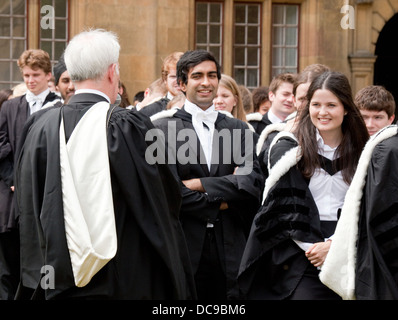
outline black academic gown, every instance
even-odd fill
[[[31,295],[30,290],[36,290],[35,297],[50,299],[84,298],[93,299],[195,299],[195,290],[187,250],[178,216],[181,202],[181,189],[166,165],[149,165],[145,160],[145,151],[147,147],[144,134],[153,126],[148,118],[135,112],[117,107],[109,114],[108,127],[108,147],[117,237],[117,254],[91,280],[85,287],[75,287],[66,239],[63,215],[59,151],[59,127],[61,116],[64,115],[65,133],[67,140],[76,124],[87,110],[96,103],[103,100],[101,96],[90,94],[78,94],[71,98],[68,105],[44,112],[24,130],[26,137],[18,158],[16,180],[17,205],[20,223],[21,237],[21,277],[19,297],[23,298]],[[45,265],[53,266],[55,273],[55,288],[43,290],[40,280],[42,274],[41,267]]]
[[[196,163],[181,163],[177,158],[176,164],[170,164],[179,179],[184,180],[195,178],[200,178],[206,193],[199,192],[190,190],[181,183],[183,198],[180,217],[189,249],[194,274],[197,271],[202,253],[208,221],[213,224],[217,244],[227,281],[227,299],[233,299],[238,297],[236,278],[241,257],[246,241],[250,225],[260,203],[261,195],[264,183],[264,179],[261,173],[253,145],[246,156],[253,159],[253,170],[247,175],[233,175],[236,166],[231,155],[235,147],[240,146],[245,153],[245,129],[252,137],[252,133],[248,128],[247,124],[237,119],[228,117],[220,112],[214,126],[216,131],[227,130],[231,137],[234,129],[240,130],[241,134],[233,138],[229,144],[221,138],[218,150],[213,149],[213,156],[217,151],[220,156],[219,162],[211,165],[210,172],[205,161],[200,160],[201,147],[198,137],[194,133],[194,138],[198,149],[194,150],[191,143],[189,152],[193,152]],[[189,132],[194,132],[191,115],[181,108],[171,117],[154,121],[154,125],[162,130],[165,134],[168,146],[175,144],[177,152],[183,150],[193,140],[176,141],[176,137],[170,129],[174,123],[177,133],[186,128]],[[221,201],[226,201],[229,207],[227,210],[219,211]],[[223,152],[227,152],[228,156],[223,159]]]
[[[138,111],[148,116],[149,117],[150,117],[155,114],[164,110],[166,110],[167,105],[170,100],[166,97],[164,97],[150,104],[145,106]]]
[[[357,247],[355,290],[356,300],[398,300],[398,294],[398,220],[398,134],[381,142],[375,147],[367,172],[366,183],[364,187],[359,218],[359,235]]]
[[[272,124],[272,122],[270,121],[267,113],[265,113],[262,117],[260,121],[255,120],[249,121],[248,121],[253,127],[255,131],[258,135],[261,135],[262,131],[270,124]]]
[[[242,298],[252,300],[281,300],[290,298],[305,273],[315,273],[316,270],[305,256],[304,252],[293,240],[297,240],[310,243],[322,242],[333,234],[337,222],[321,222],[316,204],[309,189],[309,180],[304,178],[296,166],[289,162],[285,167],[287,171],[272,187],[269,191],[253,222],[248,240],[243,255],[239,272],[238,280]],[[290,138],[281,138],[273,148],[270,157],[271,168],[277,163],[286,152],[297,146],[297,142]],[[292,155],[296,158],[296,152]]]
[[[26,94],[4,102],[1,108],[0,115],[0,266],[0,299],[13,299],[17,287],[19,275],[19,245],[18,224],[15,218],[14,195],[10,187],[14,185],[14,164],[16,151],[23,131],[23,127],[29,116],[30,111],[28,102],[26,100]],[[46,97],[43,105],[56,101],[60,101],[60,97],[51,91]]]

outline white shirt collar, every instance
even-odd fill
[[[281,123],[283,120],[276,116],[272,111],[272,109],[269,109],[267,113],[268,115],[268,119],[273,123]]]
[[[38,99],[43,103],[45,99],[50,92],[50,90],[49,88],[36,95],[29,90],[27,90],[26,94],[27,98],[29,96],[33,96],[37,99]]]
[[[192,115],[192,117],[194,117],[199,113],[203,112],[204,113],[210,113],[214,111],[215,111],[215,109],[214,104],[205,110],[203,110],[198,106],[186,99],[185,102],[184,107],[185,111],[186,111]]]
[[[167,92],[166,99],[167,97],[170,101],[171,100],[175,97],[169,92]]]
[[[329,160],[333,160],[337,157],[335,156],[337,147],[333,148],[332,148],[324,143],[324,141],[321,135],[320,134],[318,129],[316,129],[316,139],[318,147],[318,153],[323,156],[329,159]]]
[[[104,93],[98,90],[92,89],[79,89],[75,91],[75,94],[86,93],[95,94],[99,95],[103,97],[110,103],[110,98]]]

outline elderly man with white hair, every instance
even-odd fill
[[[118,92],[119,74],[119,44],[116,34],[100,29],[82,32],[73,38],[65,50],[65,63],[76,90],[66,106],[38,113],[25,129],[23,138],[25,142],[20,151],[16,188],[21,229],[21,268],[22,272],[19,297],[54,299],[189,299],[195,297],[187,250],[178,217],[181,200],[181,189],[166,165],[149,165],[145,158],[146,141],[145,134],[153,127],[148,117],[115,105]]]

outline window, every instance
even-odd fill
[[[250,89],[253,89],[259,86],[260,78],[260,68],[261,30],[260,26],[261,16],[261,4],[235,4],[234,8],[234,78],[238,83],[243,85]]]
[[[49,53],[51,61],[54,63],[57,62],[66,47],[68,39],[68,0],[40,0],[40,7],[42,8],[47,5],[54,8],[54,21],[53,28],[46,25],[44,29],[42,25],[40,27],[40,48],[45,51]],[[45,18],[45,12],[40,15]]]
[[[298,10],[299,12],[298,5],[293,5],[273,4],[272,21],[272,77],[278,74],[288,72],[297,73],[298,67]]]
[[[22,81],[23,81],[17,62],[18,58],[26,48],[27,36],[27,26],[26,19],[27,15],[26,10],[26,0],[2,0],[0,4],[0,85],[0,89],[11,88]]]
[[[212,52],[216,58],[218,62],[222,65],[222,42],[223,8],[223,4],[218,2],[196,2],[196,49],[203,49]]]

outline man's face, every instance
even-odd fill
[[[278,88],[275,92],[269,92],[269,98],[272,104],[271,107],[273,113],[281,119],[284,120],[285,118],[296,110],[295,108],[293,94],[293,84],[287,82],[283,82]]]
[[[173,96],[177,96],[180,92],[181,91],[179,86],[177,82],[176,70],[175,68],[169,70],[168,73],[166,80],[166,85],[167,89]]]
[[[303,108],[304,108],[307,102],[307,98],[306,97],[308,89],[311,83],[309,82],[307,83],[303,83],[297,86],[296,91],[295,102],[295,106],[298,111],[299,111]]]
[[[363,110],[361,109],[360,111],[363,118],[365,122],[369,135],[371,136],[377,132],[381,129],[389,125],[393,122],[395,116],[393,115],[389,118],[386,112],[387,111],[379,111]]]
[[[208,108],[213,104],[213,100],[216,96],[219,82],[217,75],[217,69],[216,64],[212,61],[204,61],[189,70],[187,84],[180,83],[181,90],[186,93],[186,98],[191,102],[195,104],[205,111]]]
[[[51,73],[46,74],[42,69],[38,68],[35,70],[29,67],[30,66],[26,66],[22,68],[22,75],[25,83],[29,91],[31,91],[34,95],[38,95],[39,94],[47,89],[48,89],[48,81],[49,81],[51,77]]]
[[[69,102],[70,97],[75,94],[75,89],[73,84],[70,78],[68,71],[66,69],[61,75],[59,79],[59,81],[56,87],[58,91],[59,91],[63,99],[65,104]]]

